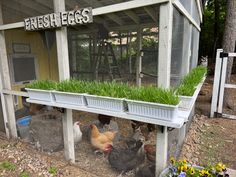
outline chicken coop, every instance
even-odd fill
[[[72,78],[83,80],[115,81],[128,83],[137,87],[150,85],[167,88],[178,86],[182,78],[198,65],[198,49],[200,29],[203,9],[201,0],[93,0],[20,0],[1,0],[0,6],[0,84],[1,102],[5,132],[8,137],[17,137],[16,122],[17,116],[15,112],[23,107],[24,97],[28,97],[27,93],[22,91],[26,84],[34,80],[63,80]],[[161,121],[157,124],[157,139],[156,172],[160,173],[167,164],[168,147],[168,132],[170,127],[178,129],[178,133],[169,132],[169,140],[175,135],[179,145],[183,142],[186,132],[186,123],[191,112],[185,112],[176,122],[170,123]],[[64,149],[66,159],[74,161],[74,147],[72,139],[72,108],[66,107],[63,122]]]

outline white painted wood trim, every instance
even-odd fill
[[[64,154],[67,160],[73,163],[75,163],[75,155],[74,144],[73,127],[73,121],[72,110],[70,109],[66,109],[66,111],[63,115],[62,120],[63,128],[64,146]]]
[[[2,92],[2,85],[3,85],[1,73],[0,71],[0,93],[1,103],[3,115],[4,123],[5,131],[7,138],[10,138],[10,135],[9,130],[7,126],[8,122],[7,117],[7,112],[5,100],[4,96]]]
[[[2,83],[2,88],[11,89],[10,73],[9,70],[7,54],[4,31],[0,31],[0,68]],[[2,95],[2,93],[1,92],[1,96],[4,104],[3,109],[7,111],[4,112],[7,113],[3,116],[5,116],[4,121],[9,120],[6,122],[8,126],[7,127],[9,130],[9,137],[13,138],[17,138],[16,122],[15,117],[14,103],[12,95]],[[0,25],[3,24],[2,11],[1,1],[0,3]]]
[[[27,92],[17,91],[4,89],[2,91],[3,94],[14,95],[18,96],[29,97],[28,93]]]
[[[180,150],[184,142],[186,135],[186,124],[185,124],[179,129],[178,142],[178,147]]]
[[[136,66],[136,84],[138,87],[142,87],[141,86],[142,77],[141,79],[142,64],[142,58],[141,54],[142,46],[142,28],[139,28],[137,32],[137,51]]]
[[[168,134],[167,127],[165,127],[157,126],[157,131],[156,148],[156,177],[159,177],[159,175],[163,170],[166,166],[167,164],[167,160],[168,142]]]
[[[236,89],[236,85],[234,84],[225,84],[225,88],[231,88]]]
[[[236,57],[236,53],[228,53],[228,57]]]
[[[223,118],[227,118],[236,120],[236,116],[234,115],[224,114],[223,112],[222,116]]]
[[[227,59],[229,58],[225,57],[224,56],[222,63],[222,69],[221,76],[220,85],[219,96],[218,111],[216,112],[221,113],[222,113],[223,107],[223,102],[224,94],[225,86],[224,88],[226,77],[227,63]]]
[[[69,62],[68,46],[67,31],[67,27],[61,27],[63,28],[56,29],[56,35],[57,49],[58,63],[59,79],[61,80],[70,79]],[[63,121],[62,119],[63,126],[63,130],[64,148],[65,158],[73,163],[75,162],[75,157],[73,129],[73,122],[72,111],[71,109],[67,109],[63,115]],[[56,12],[65,11],[65,0],[53,0],[54,7],[54,11]]]
[[[20,28],[24,27],[24,22],[16,22],[18,23],[13,23],[2,25],[0,25],[0,30],[5,30],[9,29]]]
[[[210,116],[211,118],[214,117],[214,113],[217,111],[217,107],[219,92],[220,77],[221,73],[222,63],[222,59],[220,57],[220,53],[223,52],[223,49],[217,49],[216,58],[215,71],[214,78],[213,89],[212,96],[211,107],[211,111]]]
[[[108,13],[112,13],[120,11],[124,11],[127,10],[141,7],[146,6],[162,3],[167,2],[169,2],[169,0],[134,0],[126,2],[110,5],[93,9],[93,14],[94,16],[99,15],[107,14]]]
[[[158,87],[160,87],[169,88],[170,86],[171,58],[172,42],[172,36],[173,16],[173,7],[171,2],[167,3],[160,6],[159,25],[159,45],[158,60],[158,76],[162,76],[158,78]]]
[[[184,7],[178,0],[175,0],[173,3],[173,5],[187,18],[200,32],[201,30],[201,29],[199,25],[197,23],[189,13]]]

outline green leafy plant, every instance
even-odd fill
[[[55,90],[57,86],[57,83],[55,81],[47,80],[38,80],[34,81],[31,83],[25,86],[28,88],[35,89],[50,90]]]
[[[178,95],[175,94],[174,90],[170,89],[157,88],[153,87],[143,87],[139,88],[132,88],[129,95],[128,96],[129,99],[144,101],[149,102],[159,103],[163,104],[176,105],[179,103],[179,99]]]
[[[57,173],[57,168],[56,167],[52,167],[52,166],[48,168],[48,172],[53,175],[56,175]]]
[[[2,161],[4,162],[0,162],[0,169],[6,169],[4,170],[14,171],[16,169],[16,165],[14,163],[7,161]]]
[[[195,91],[197,86],[202,80],[207,71],[207,68],[203,66],[199,66],[195,68],[194,68],[189,74],[185,76],[181,82],[180,86],[176,89],[176,93],[180,95],[187,96],[191,96],[193,95]]]
[[[66,92],[81,93],[85,93],[86,91],[86,83],[87,82],[78,80],[72,79],[71,80],[67,80],[59,82],[57,85],[57,90],[59,91]]]

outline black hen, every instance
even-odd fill
[[[142,168],[138,169],[138,171],[136,173],[136,177],[155,177],[155,165],[150,165],[148,166],[143,166]]]
[[[144,163],[145,156],[144,152],[143,143],[140,141],[136,141],[135,147],[131,145],[131,146],[125,149],[118,149],[114,148],[110,153],[108,157],[108,160],[112,168],[122,172],[122,173],[125,172],[129,171],[135,168],[141,164],[143,161]]]
[[[109,125],[112,117],[110,116],[99,114],[98,115],[98,119],[100,123],[104,126],[105,124]]]

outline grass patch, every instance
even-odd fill
[[[64,92],[80,93],[85,93],[86,91],[86,83],[87,82],[78,80],[72,79],[71,80],[67,80],[59,82],[57,85],[57,86],[56,90]]]
[[[49,173],[53,175],[56,175],[57,173],[57,168],[55,167],[49,167],[48,170]]]
[[[0,169],[6,169],[4,170],[14,171],[16,169],[16,165],[14,163],[7,161],[2,161],[4,162],[0,162]]]
[[[31,83],[25,86],[28,88],[35,89],[50,90],[55,90],[57,86],[57,83],[55,81],[47,80],[38,80],[34,81]]]
[[[129,99],[150,102],[158,103],[172,105],[177,105],[179,102],[179,97],[175,94],[174,90],[170,89],[157,88],[153,87],[143,87],[139,88],[132,88],[130,93],[128,96]]]
[[[29,173],[25,171],[21,173],[20,176],[21,177],[29,177]]]
[[[192,71],[182,79],[180,86],[176,89],[176,93],[180,95],[187,96],[191,96],[193,95],[195,91],[197,86],[202,80],[207,71],[207,68],[203,66],[199,66],[195,68]]]

